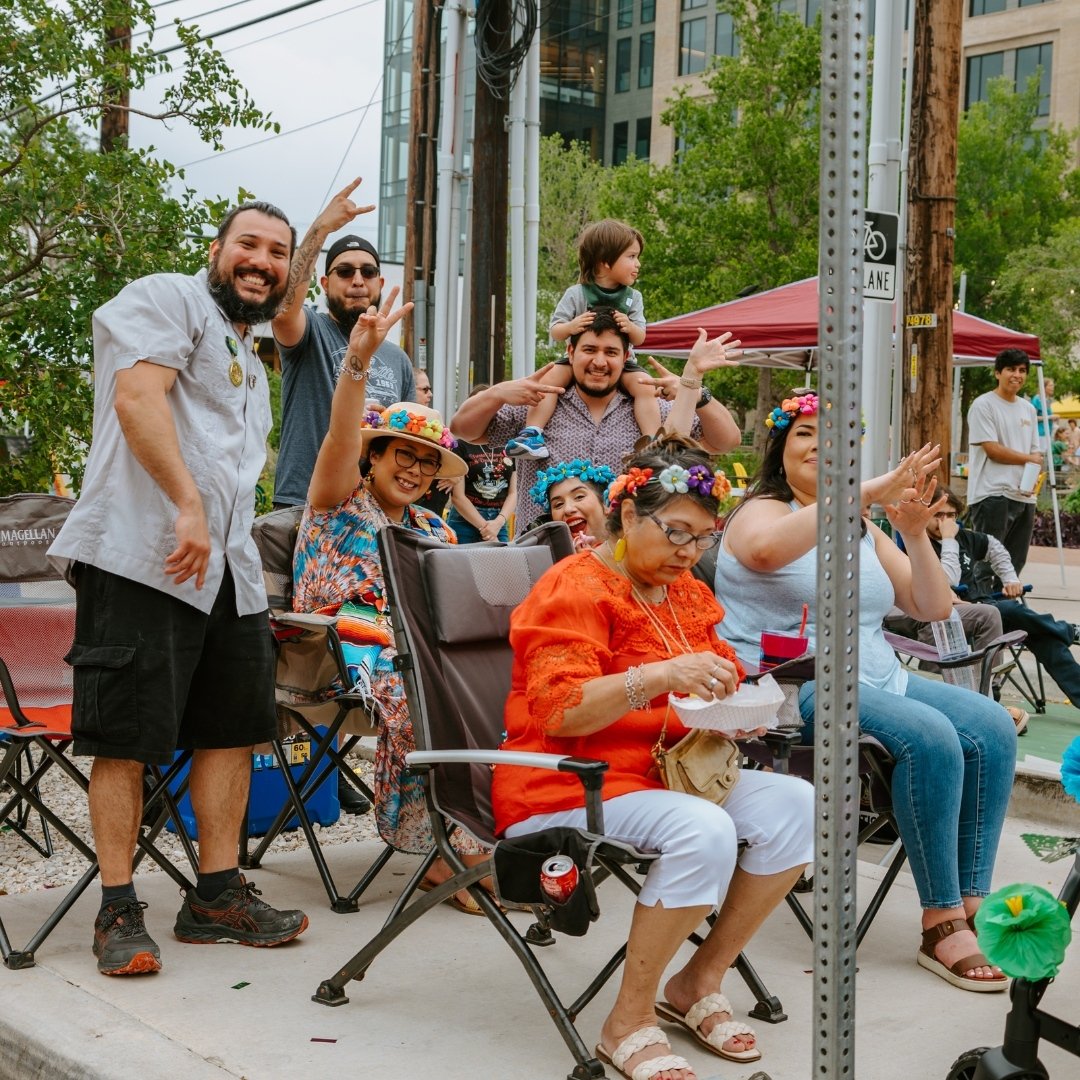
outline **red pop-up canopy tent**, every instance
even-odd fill
[[[685,358],[697,337],[698,327],[705,327],[710,339],[728,330],[743,343],[742,364],[805,369],[813,364],[818,338],[818,278],[812,277],[767,291],[647,325],[646,340],[639,352]],[[958,311],[953,311],[954,362],[964,366],[985,364],[1004,348],[1021,348],[1033,361],[1040,358],[1038,336],[1023,334]]]

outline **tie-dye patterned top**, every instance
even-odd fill
[[[362,482],[345,502],[328,510],[304,509],[294,561],[294,609],[338,616],[337,629],[350,684],[349,692],[363,697],[377,709],[379,731],[374,774],[375,814],[379,836],[398,850],[425,854],[433,845],[421,779],[406,773],[406,755],[416,747],[401,675],[392,665],[396,653],[388,617],[384,580],[377,543],[377,532],[390,521]],[[443,542],[456,543],[455,534],[438,516],[412,504],[405,508],[401,526],[425,533]],[[347,688],[336,684],[327,690],[332,696]],[[469,854],[479,849],[474,845],[458,848]]]
[[[294,560],[294,607],[296,611],[336,614],[343,603],[351,600],[384,612],[386,604],[384,584],[376,537],[379,528],[392,523],[362,481],[347,500],[333,508],[317,510],[307,506],[302,517]],[[454,543],[456,537],[440,518],[418,506],[410,505],[405,508],[401,526],[425,533],[443,542]]]

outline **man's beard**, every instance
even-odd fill
[[[600,388],[588,386],[581,382],[575,379],[574,382],[580,394],[597,398],[601,398],[609,396],[618,386],[618,377],[612,383],[605,388]]]
[[[287,287],[287,280],[280,282],[276,289],[272,289],[266,299],[260,303],[255,303],[244,300],[238,293],[232,280],[226,280],[220,272],[217,258],[213,258],[208,275],[208,289],[212,297],[231,321],[251,326],[269,320],[277,313]]]
[[[368,310],[372,306],[379,307],[381,302],[381,295],[368,299],[367,303],[354,309],[347,308],[344,300],[327,295],[327,306],[329,314],[348,337],[360,315]]]

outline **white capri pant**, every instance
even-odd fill
[[[662,902],[664,907],[721,906],[736,866],[753,875],[771,875],[813,862],[814,817],[814,788],[804,780],[772,772],[745,769],[722,807],[697,797],[663,789],[641,790],[603,801],[604,835],[643,850],[661,853],[650,866],[637,902],[650,907]],[[559,826],[585,829],[585,807],[532,816],[507,828],[507,838]]]

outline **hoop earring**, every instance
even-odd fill
[[[627,546],[625,538],[620,537],[614,546],[613,551],[613,558],[616,563],[620,563],[624,560]]]

